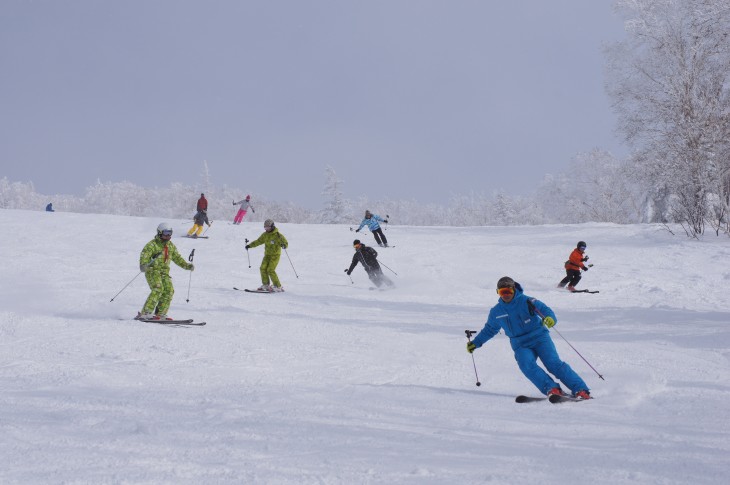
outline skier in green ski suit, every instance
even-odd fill
[[[140,271],[144,272],[147,281],[150,287],[151,292],[144,305],[142,311],[138,313],[136,319],[147,320],[173,320],[166,315],[174,293],[171,277],[169,273],[171,260],[184,269],[194,271],[194,265],[186,261],[179,253],[174,244],[170,241],[172,234],[172,227],[166,223],[162,223],[158,226],[156,237],[145,245],[140,255]]]
[[[267,219],[264,224],[265,232],[257,239],[251,242],[245,246],[246,251],[250,248],[265,244],[265,253],[260,268],[260,272],[262,280],[262,286],[258,288],[258,291],[283,292],[284,290],[275,271],[280,259],[281,249],[286,249],[288,246],[288,242],[275,226],[273,220]],[[273,282],[273,287],[269,284]]]

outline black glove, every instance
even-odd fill
[[[282,249],[286,249],[287,247],[286,245],[282,243],[281,246]]]
[[[583,271],[588,271],[589,267],[587,266],[583,268]]]
[[[250,246],[249,245],[245,245],[245,249],[248,250],[249,250]]]
[[[350,273],[349,269],[346,269],[343,271],[349,275],[351,275],[351,271]]]
[[[588,261],[589,257],[590,256],[585,256],[582,260],[583,262]]]
[[[388,223],[388,220],[387,219],[382,222],[387,223]]]
[[[357,229],[356,231],[355,229],[355,232],[359,232],[360,230],[361,229]]]

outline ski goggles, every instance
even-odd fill
[[[511,287],[502,287],[504,288],[499,288],[496,290],[500,297],[509,296],[511,296],[515,294],[515,289]]]
[[[161,236],[171,237],[173,231],[171,230],[164,230],[161,232]]]

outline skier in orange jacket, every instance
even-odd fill
[[[585,262],[590,258],[586,255],[584,255],[587,245],[584,241],[579,241],[575,249],[571,253],[568,261],[565,262],[566,276],[558,285],[558,288],[562,288],[566,286],[569,291],[575,291],[575,287],[581,279],[581,270],[586,271],[592,266],[592,264],[586,265]]]

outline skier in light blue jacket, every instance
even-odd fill
[[[366,210],[365,217],[355,232],[359,232],[365,225],[367,225],[379,246],[384,247],[388,247],[388,242],[378,222],[388,223],[388,220],[381,218],[378,214],[373,214],[368,210]]]
[[[538,357],[547,370],[564,384],[572,392],[573,396],[582,399],[590,399],[590,392],[588,386],[569,365],[561,360],[548,330],[556,324],[556,317],[553,311],[541,301],[524,295],[522,287],[511,278],[506,275],[498,281],[497,292],[500,296],[497,304],[491,309],[485,326],[472,341],[467,343],[467,351],[471,353],[493,337],[502,329],[510,339],[510,343],[520,370],[542,393],[549,396],[553,394],[564,395],[562,389],[536,362]]]

